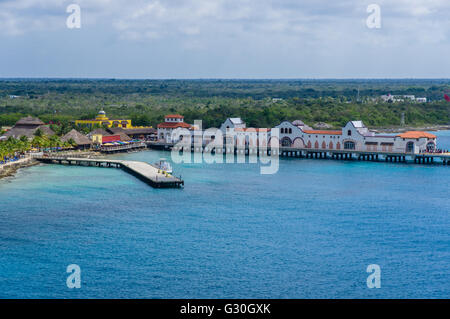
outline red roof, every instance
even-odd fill
[[[192,126],[188,124],[183,122],[164,122],[157,125],[158,128],[176,128],[180,127],[185,128],[189,128]]]
[[[420,138],[426,138],[433,139],[437,136],[426,132],[420,131],[409,131],[398,135],[397,136],[401,138],[415,139]]]
[[[119,135],[111,135],[107,136],[102,136],[102,143],[112,142],[117,141],[121,141],[121,136]]]
[[[184,116],[177,114],[168,114],[170,115],[166,115],[165,118],[184,118]]]
[[[305,133],[310,134],[334,135],[342,135],[342,131],[338,131],[324,130],[304,130]]]

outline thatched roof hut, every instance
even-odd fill
[[[125,129],[120,127],[115,127],[117,128],[108,128],[107,131],[114,135],[120,135],[122,141],[126,141],[130,140],[134,138],[139,138],[142,136],[155,135],[157,134],[157,130],[153,128],[150,127],[132,128]]]
[[[108,128],[108,131],[112,134],[107,134],[110,135],[119,135],[121,141],[129,141],[133,139],[131,137],[126,134],[124,129],[120,127],[115,127],[117,128]]]
[[[111,127],[107,129],[108,132],[113,135],[117,135],[121,133],[124,133],[124,129],[120,127]]]
[[[4,138],[12,137],[17,139],[25,136],[30,139],[33,138],[37,130],[41,130],[44,135],[51,136],[56,133],[47,126],[40,119],[29,116],[20,119],[12,128],[3,135]]]
[[[94,135],[98,135],[107,136],[111,134],[104,129],[102,128],[97,128],[86,135],[88,138],[92,140]]]
[[[94,130],[89,133],[89,135],[93,135],[97,134],[104,135],[110,135],[110,133],[108,133],[105,129],[101,128],[98,128]]]
[[[78,146],[84,146],[91,145],[92,143],[92,141],[88,138],[74,129],[72,129],[72,130],[61,138],[61,139],[63,142],[67,142],[72,139]]]
[[[40,129],[44,135],[51,136],[55,135],[55,133],[52,129],[47,126],[41,125],[43,126],[40,126],[36,129]]]
[[[28,116],[23,118],[16,122],[15,126],[38,126],[46,124],[40,120],[41,119],[30,117],[32,116]]]

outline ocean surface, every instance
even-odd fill
[[[272,175],[260,175],[259,164],[174,164],[175,173],[185,180],[185,189],[154,189],[119,169],[42,165],[20,170],[16,177],[0,180],[0,298],[450,298],[450,167],[367,162],[306,159],[280,159],[279,173]],[[171,158],[168,152],[147,151],[117,156],[117,158],[155,162],[161,157]],[[66,266],[77,263],[81,269],[81,289],[69,289],[66,285]],[[377,263],[381,268],[381,288],[368,289],[366,267]],[[450,149],[450,131],[438,132],[440,147]]]

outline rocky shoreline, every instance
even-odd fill
[[[39,162],[31,158],[28,158],[27,160],[20,162],[16,163],[12,163],[6,166],[6,165],[0,169],[0,179],[7,177],[13,176],[19,169],[33,166],[39,164]]]

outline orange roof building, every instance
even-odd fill
[[[299,120],[292,122],[286,120],[275,126],[276,130],[268,128],[246,128],[245,123],[239,118],[229,118],[222,125],[220,130],[228,142],[230,136],[237,144],[258,145],[258,139],[268,139],[267,144],[279,143],[279,147],[295,149],[308,149],[322,151],[367,152],[373,155],[375,153],[392,155],[393,154],[411,155],[427,152],[432,152],[437,149],[436,135],[421,131],[410,131],[399,134],[377,134],[366,127],[362,121],[350,121],[340,130],[314,130]],[[184,122],[184,116],[176,114],[166,115],[163,123],[158,124],[158,139],[167,143],[176,143],[179,134],[174,130],[181,128],[189,129],[191,137],[205,138],[201,132],[194,132],[194,127]]]
[[[404,133],[402,133],[397,135],[397,137],[408,139],[418,139],[422,138],[435,139],[437,138],[437,136],[433,134],[421,131],[408,131]]]
[[[183,128],[189,128],[192,126],[188,124],[183,122],[164,122],[157,125],[158,129],[163,128],[168,129]]]
[[[284,121],[275,127],[279,129],[279,137],[272,134],[271,138],[277,138],[281,147],[289,147],[301,149],[331,150],[340,150],[349,151],[353,150],[363,152],[382,153],[416,154],[424,152],[432,151],[436,149],[436,135],[421,131],[410,131],[395,135],[381,135],[369,130],[362,121],[350,121],[340,130],[315,130],[307,128],[303,125],[294,125],[294,123],[304,123],[301,121]]]

